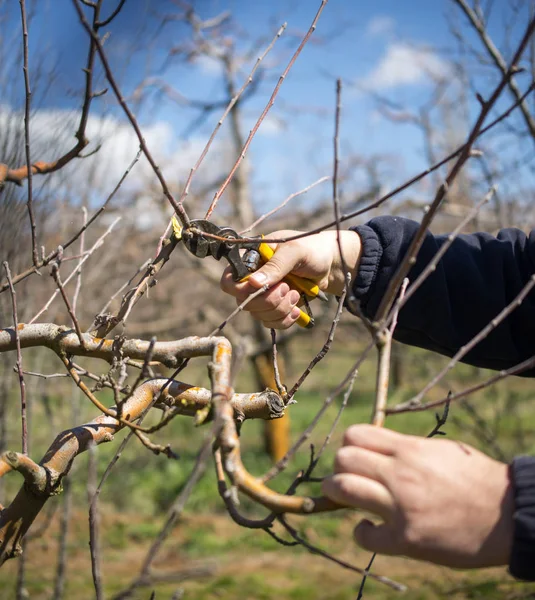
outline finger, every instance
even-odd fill
[[[244,299],[259,288],[249,284],[249,279],[240,281],[234,280],[232,271],[228,266],[223,272],[220,281],[220,288],[227,293],[239,298]],[[286,286],[286,292],[289,288],[289,284],[285,283],[278,284]],[[270,286],[270,291],[276,287],[274,286]]]
[[[344,434],[343,445],[351,445],[365,448],[372,451],[391,456],[395,455],[397,450],[403,443],[404,439],[408,437],[388,429],[366,424],[360,424],[349,427]]]
[[[356,543],[364,549],[376,553],[388,555],[400,554],[400,549],[392,530],[388,524],[381,524],[377,525],[364,518],[354,529],[354,536]]]
[[[223,273],[220,280],[220,286],[223,291],[233,296],[237,297],[241,294],[246,296],[255,291],[254,287],[249,285],[248,281],[242,282],[238,282],[234,281],[230,267],[226,267]]]
[[[342,505],[357,508],[371,512],[381,517],[386,520],[390,518],[394,509],[394,501],[389,491],[380,482],[357,475],[349,474],[336,474],[323,480],[322,487],[322,492],[332,500]]]
[[[268,328],[273,329],[277,329],[282,330],[287,329],[295,323],[299,317],[301,311],[297,308],[293,308],[291,312],[287,316],[280,320],[270,321],[262,321],[263,325]],[[257,318],[254,314],[255,318]]]
[[[245,309],[249,311],[257,311],[268,310],[276,308],[284,297],[290,290],[289,286],[286,282],[282,282],[273,286],[263,294],[249,302]],[[222,290],[236,298],[239,304],[248,298],[256,289],[247,282],[237,282],[233,280],[231,269],[226,268],[219,283]]]
[[[264,293],[248,302],[245,309],[252,312],[262,312],[277,311],[283,303],[288,304],[295,301],[295,294],[291,295],[289,285],[283,282],[276,285]],[[247,290],[239,291],[237,298],[238,303],[243,302],[250,294],[253,288],[249,287]],[[282,316],[282,314],[275,314],[271,319],[273,320]],[[285,314],[291,310],[289,307]]]
[[[345,473],[359,475],[365,477],[370,478],[386,485],[388,479],[392,471],[392,459],[385,455],[355,446],[342,446],[335,455],[334,468],[334,473]]]
[[[276,302],[266,302],[264,307],[258,310],[249,309],[249,303],[246,308],[252,312],[254,312],[257,318],[264,322],[281,321],[290,314],[300,299],[300,293],[294,290],[291,290]],[[253,300],[250,304],[253,304]]]
[[[301,246],[294,244],[281,244],[276,247],[273,257],[259,269],[250,275],[248,282],[256,288],[259,288],[266,284],[272,285],[280,281],[298,265],[303,259]]]

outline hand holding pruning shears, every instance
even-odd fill
[[[303,295],[308,299],[319,297],[324,300],[324,292],[341,295],[345,283],[340,258],[336,231],[328,231],[280,244],[270,244],[269,237],[277,239],[290,237],[300,232],[294,231],[278,231],[265,238],[265,241],[237,245],[203,235],[203,232],[222,238],[238,238],[238,234],[230,228],[219,227],[211,222],[202,220],[194,220],[180,234],[188,250],[201,259],[209,255],[219,260],[224,256],[230,264],[221,278],[221,288],[242,302],[253,292],[266,284],[270,286],[266,293],[251,301],[246,307],[253,317],[263,322],[267,328],[286,329],[296,322],[303,327],[313,327],[312,316],[299,308]],[[360,252],[360,237],[353,231],[340,231],[340,239],[347,266],[354,275]],[[240,247],[246,251],[240,255]]]

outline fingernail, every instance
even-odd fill
[[[297,319],[300,315],[300,310],[298,307],[294,307],[294,308],[291,313],[291,318],[293,319]]]

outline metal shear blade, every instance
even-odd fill
[[[237,244],[227,243],[221,240],[205,237],[201,234],[204,232],[231,240],[239,237],[238,233],[234,230],[228,227],[220,227],[209,221],[201,219],[191,221],[187,229],[181,233],[187,249],[198,258],[203,258],[210,256],[218,260],[224,257],[228,262],[231,268],[234,281],[239,281],[246,277],[250,272],[243,260],[240,254],[240,248]],[[253,248],[255,244],[245,244],[246,248]],[[243,243],[239,246],[243,247]]]

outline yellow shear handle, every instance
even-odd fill
[[[294,275],[290,273],[285,276],[284,279],[291,284],[293,288],[303,293],[308,297],[312,299],[317,297],[320,293],[319,286],[311,280]],[[266,243],[261,243],[258,249],[260,255],[263,263],[267,262],[274,256],[274,250]]]
[[[296,276],[292,274],[288,274],[284,278],[292,287],[311,298],[317,297],[320,292],[320,290],[317,284],[310,280]],[[300,315],[296,321],[298,325],[304,328],[311,329],[314,325],[314,319],[300,308]],[[261,243],[258,249],[262,262],[263,263],[267,262],[274,256],[274,250],[266,243]]]

